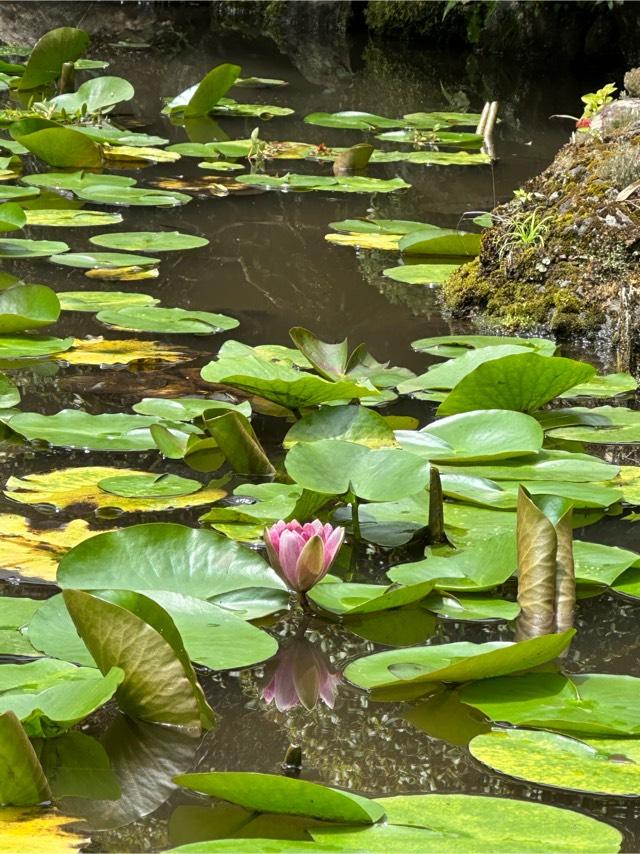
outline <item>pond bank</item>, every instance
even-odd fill
[[[492,211],[494,225],[483,233],[480,256],[457,271],[443,287],[444,302],[454,316],[473,316],[504,330],[546,330],[565,337],[592,337],[603,332],[617,344],[624,344],[626,326],[638,330],[634,295],[640,284],[637,262],[640,239],[640,213],[636,183],[640,177],[640,111],[637,100],[629,98],[609,104],[588,126],[576,132],[547,169],[515,191],[513,199]]]

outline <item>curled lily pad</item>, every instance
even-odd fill
[[[480,644],[462,642],[378,653],[352,662],[345,670],[345,676],[361,688],[369,689],[410,684],[427,686],[435,682],[467,682],[530,669],[553,660],[569,643],[575,632],[571,630],[558,634],[552,634],[514,643],[491,642]]]
[[[169,497],[185,495],[189,495],[201,489],[201,482],[171,474],[139,474],[137,475],[116,475],[101,479],[98,483],[98,487],[103,491],[118,496],[128,498],[144,498]]]
[[[89,36],[85,31],[70,27],[62,27],[51,30],[43,35],[34,47],[30,54],[25,71],[19,82],[19,89],[24,90],[33,89],[56,79],[60,74],[63,63],[78,60],[88,47],[89,41]]]
[[[175,334],[210,334],[235,328],[239,325],[239,321],[225,315],[202,311],[191,311],[179,308],[169,308],[150,306],[135,306],[100,311],[96,317],[99,321],[115,328],[135,331],[156,332],[163,332]]]
[[[96,245],[114,249],[130,251],[179,251],[206,246],[209,242],[207,239],[175,231],[141,232],[116,232],[94,236],[90,238],[90,242]]]
[[[151,266],[160,263],[160,259],[132,254],[104,252],[97,252],[93,253],[67,253],[63,256],[51,259],[56,263],[84,269],[106,269],[128,267],[142,267]]]
[[[0,792],[0,804],[18,806],[37,805],[51,799],[51,791],[46,777],[37,755],[18,717],[11,711],[4,711],[0,716],[0,769],[1,773]],[[0,830],[0,839],[3,843],[1,830]]]

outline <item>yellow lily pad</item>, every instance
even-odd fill
[[[122,222],[122,215],[118,213],[110,213],[99,211],[92,211],[72,209],[29,209],[25,211],[28,226],[65,227],[97,227]]]
[[[72,365],[83,365],[104,367],[120,365],[128,365],[139,362],[149,362],[152,367],[161,362],[176,364],[191,361],[195,355],[185,348],[166,344],[156,341],[132,339],[122,339],[108,340],[101,337],[84,339],[75,339],[72,348],[55,356],[57,360]]]
[[[105,492],[97,485],[104,479],[117,476],[136,476],[148,474],[144,471],[101,466],[88,466],[28,475],[24,478],[9,477],[4,495],[8,498],[23,504],[34,505],[44,504],[64,509],[77,505],[84,505],[95,511],[107,508],[115,508],[123,512],[145,512],[187,508],[216,502],[227,494],[224,490],[212,487],[204,487],[199,491],[186,495],[179,495],[150,498],[145,497],[127,498]]]
[[[158,278],[159,272],[157,267],[150,267],[126,266],[128,267],[106,268],[97,268],[86,270],[84,275],[91,279],[125,281],[137,281]]]
[[[624,502],[633,505],[640,505],[640,466],[636,466],[622,465],[616,478],[601,485],[621,489]]]
[[[325,235],[325,240],[335,245],[355,247],[362,249],[368,249],[386,251],[399,251],[399,242],[404,235],[398,234],[372,233],[360,233],[350,232],[345,234],[329,234]]]
[[[0,521],[0,569],[28,578],[55,582],[57,566],[62,557],[74,546],[98,532],[90,529],[86,521],[79,519],[72,520],[68,524],[52,529],[42,529],[34,527],[25,517],[13,514],[1,514]]]
[[[156,163],[161,162],[165,163],[174,162],[182,158],[179,153],[151,147],[115,146],[103,145],[103,156],[109,161],[132,161],[151,162]]]
[[[70,831],[65,827],[78,819],[63,815],[54,810],[35,807],[5,807],[0,810],[0,854],[14,854],[19,851],[28,852],[32,854],[66,854],[66,852],[74,852],[88,841],[87,837]]]

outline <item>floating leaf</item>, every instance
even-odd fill
[[[554,673],[533,673],[487,680],[464,687],[460,695],[462,701],[476,707],[494,721],[507,722],[513,725],[557,730],[563,733],[604,736],[640,735],[640,715],[638,711],[638,699],[640,695],[640,679],[629,676],[606,674],[572,675],[568,677]]]
[[[132,254],[101,252],[93,253],[68,253],[51,259],[56,263],[84,269],[108,269],[132,266],[143,267],[160,263],[160,259]]]
[[[25,214],[23,210],[18,204],[12,203],[0,204],[0,231],[11,231],[21,229],[27,222]]]
[[[76,191],[78,197],[86,201],[99,204],[131,206],[148,206],[169,207],[186,204],[191,200],[191,196],[179,192],[157,189],[140,188],[129,186],[115,186],[105,183],[93,183]]]
[[[567,481],[577,483],[584,483],[604,481],[615,478],[620,468],[591,455],[558,450],[542,450],[536,455],[509,460],[451,466],[443,465],[441,471],[497,480],[534,481]]]
[[[603,398],[607,398],[635,391],[638,386],[638,382],[630,373],[616,373],[599,376],[595,376],[592,380],[575,386],[560,396],[566,398],[588,397]]]
[[[58,562],[68,550],[95,533],[84,520],[74,519],[59,527],[40,529],[36,527],[25,517],[11,514],[1,515],[0,554],[0,566],[5,572],[25,578],[49,581],[55,581]],[[23,501],[24,497],[19,490],[26,481],[9,478],[5,493],[6,497],[25,503],[44,504],[44,500]],[[48,475],[32,475],[31,477],[48,477]]]
[[[482,408],[489,404],[498,408],[529,412],[540,408],[568,389],[587,380],[596,373],[591,365],[560,357],[545,357],[533,352],[508,356],[479,365],[458,383],[439,407],[438,412],[441,416]],[[535,383],[530,383],[530,377],[535,377]]]
[[[598,444],[614,444],[636,443],[640,442],[640,413],[634,410],[623,407],[609,406],[602,406],[593,408],[575,407],[571,409],[572,417],[584,415],[597,416],[597,423],[563,426],[548,430],[548,434],[556,438]]]
[[[456,621],[493,620],[509,621],[514,619],[521,613],[518,603],[488,596],[455,595],[440,593],[432,593],[423,601],[423,607],[435,613],[440,617]]]
[[[26,224],[30,226],[61,227],[99,227],[122,222],[122,216],[118,214],[97,211],[52,209],[45,209],[26,210]]]
[[[97,320],[116,329],[150,332],[162,332],[174,334],[213,334],[235,328],[239,325],[239,321],[225,315],[202,311],[190,311],[185,309],[148,306],[133,306],[120,308],[103,310],[98,313]]]
[[[55,115],[65,112],[67,116],[81,113],[84,115],[107,111],[118,103],[131,100],[135,93],[134,87],[126,80],[120,77],[112,76],[103,76],[89,79],[80,85],[76,91],[58,95],[46,103],[48,107],[53,107]]]
[[[202,485],[199,481],[170,474],[161,474],[143,473],[132,475],[114,475],[101,479],[98,483],[98,487],[103,491],[116,496],[128,498],[162,498],[189,495],[200,490]]]
[[[377,803],[357,795],[303,780],[277,775],[248,772],[213,772],[184,774],[176,778],[176,782],[183,787],[242,806],[252,811],[279,814],[305,816],[333,822],[350,822],[363,825],[372,824],[382,818],[384,811]]]
[[[219,414],[228,410],[240,412],[247,417],[251,417],[251,405],[248,401],[237,404],[215,398],[186,397],[182,398],[157,398],[149,397],[141,400],[132,407],[135,412],[144,415],[155,416],[172,421],[192,421],[210,411]]]
[[[154,489],[150,481],[154,481],[160,476],[132,469],[122,469],[105,466],[90,466],[56,470],[38,474],[29,474],[23,478],[11,477],[7,480],[5,496],[20,503],[30,505],[48,505],[61,509],[82,505],[93,510],[116,508],[123,512],[148,512],[195,506],[216,502],[226,495],[225,491],[214,486],[201,488],[199,482],[188,480],[191,485],[197,484],[198,491],[173,493],[164,491],[168,487],[161,482]],[[122,489],[118,492],[104,490],[100,484],[106,480],[120,480]],[[124,481],[135,485],[124,494],[127,487]],[[171,475],[169,481],[169,489],[176,476]],[[76,543],[68,543],[68,548]]]
[[[111,769],[109,759],[104,749],[96,739],[79,731],[71,731],[61,736],[41,742],[39,746],[39,757],[50,785],[54,799],[59,800],[64,797],[74,797],[96,799],[117,799],[120,795],[120,787],[117,779]]]
[[[8,259],[35,258],[51,256],[66,252],[69,248],[67,244],[63,242],[42,240],[34,240],[18,238],[4,238],[0,240],[0,258]]]
[[[322,176],[300,175],[289,173],[281,177],[266,175],[243,175],[237,176],[238,183],[284,191],[301,191],[324,190],[331,192],[364,193],[391,192],[412,186],[400,178],[386,179],[378,179],[359,176]]]
[[[38,158],[51,166],[76,168],[80,167],[99,168],[104,164],[100,147],[87,136],[77,131],[43,119],[25,119],[10,126],[11,135]]]
[[[407,123],[401,119],[393,119],[364,112],[354,111],[342,111],[334,113],[315,112],[307,115],[304,119],[305,123],[325,127],[363,130],[367,131],[388,128],[403,128]]]
[[[640,793],[640,739],[618,739],[592,738],[582,741],[549,732],[522,730],[496,730],[480,735],[471,741],[469,749],[476,759],[501,773],[539,785],[598,794],[637,797]]]
[[[0,360],[11,360],[48,357],[64,353],[69,350],[73,343],[74,339],[31,335],[32,336],[0,336]]]
[[[144,525],[137,525],[112,533],[99,534],[91,540],[91,544],[80,544],[63,558],[58,571],[58,586],[91,589],[114,587],[122,583],[121,566],[128,566],[127,583],[131,588],[142,592],[146,591],[165,590],[208,600],[223,593],[250,588],[266,588],[270,590],[284,590],[284,584],[259,554],[210,531],[166,523],[151,523]]]
[[[141,232],[115,232],[93,236],[89,239],[92,244],[109,248],[130,251],[150,251],[154,252],[167,251],[181,251],[205,246],[210,243],[207,239],[175,231]]]
[[[0,291],[0,334],[8,334],[38,328],[55,322],[58,318],[60,311],[60,306],[58,298],[53,290],[43,285],[20,284]]]
[[[369,409],[359,406],[346,405],[321,408],[319,411],[307,414],[290,428],[283,442],[284,448],[290,448],[300,442],[310,442],[331,439],[339,439],[375,448],[395,446],[394,434],[389,424],[383,417]]]
[[[425,230],[408,233],[399,241],[399,248],[405,254],[421,255],[425,254],[442,256],[451,255],[457,256],[476,255],[480,252],[480,234],[444,229],[431,226]]]
[[[427,691],[429,684],[436,682],[468,682],[530,669],[554,660],[569,643],[575,632],[570,630],[560,634],[553,634],[513,643],[491,642],[479,644],[463,642],[382,652],[356,660],[346,667],[345,676],[357,686],[367,689],[404,685],[423,685]]]
[[[40,854],[72,854],[86,843],[86,837],[65,829],[76,819],[53,810],[46,810],[40,808],[6,808],[0,810],[0,850],[8,853],[24,849],[26,845]],[[37,849],[33,848],[37,843]]]
[[[541,449],[544,436],[539,424],[532,418],[523,413],[505,410],[489,409],[463,413],[436,421],[419,431],[396,431],[395,436],[402,448],[427,459],[452,462],[463,461],[483,461],[494,459],[520,457],[535,453]]]
[[[79,633],[103,673],[116,666],[125,673],[117,692],[118,702],[127,713],[145,720],[184,727],[196,731],[213,726],[213,714],[204,697],[175,624],[166,611],[150,599],[138,593],[124,590],[101,591],[100,596],[83,591],[66,589],[63,594],[65,603]]]
[[[10,710],[22,721],[26,731],[31,737],[54,735],[70,728],[100,707],[111,698],[123,679],[123,673],[116,666],[107,668],[103,677],[93,668],[77,667],[68,663],[50,659],[43,658],[23,664],[0,664],[0,714]]]
[[[429,264],[404,264],[400,266],[387,268],[383,270],[383,275],[395,281],[407,284],[425,285],[430,284],[440,284],[446,281],[454,271],[460,267],[460,264],[454,263],[433,263]]]
[[[152,364],[165,362],[174,363],[189,361],[194,356],[186,349],[154,341],[146,341],[134,339],[114,339],[106,340],[101,337],[85,339],[64,339],[68,346],[58,348],[65,351],[55,358],[72,365],[91,365],[103,367],[125,365],[148,362]],[[3,358],[2,340],[0,338],[0,359]]]
[[[138,451],[151,449],[155,447],[149,428],[157,419],[136,415],[127,415],[115,413],[92,415],[81,410],[66,409],[48,416],[33,412],[23,412],[11,418],[11,428],[29,440],[39,440],[47,442],[54,446],[98,450]]]
[[[343,616],[378,612],[413,604],[423,599],[433,588],[433,581],[422,582],[405,586],[336,582],[317,584],[309,593],[309,598],[323,610]]]
[[[140,293],[129,293],[114,291],[64,291],[57,294],[61,309],[66,311],[95,312],[108,309],[135,306],[147,306],[157,304],[159,300],[149,295]]]
[[[38,608],[42,605],[42,601],[23,597],[9,596],[11,597],[0,597],[0,651],[2,655],[11,655],[32,656],[36,654],[36,650],[31,644],[23,631]]]
[[[0,200],[4,201],[9,200],[20,200],[34,198],[40,195],[40,190],[36,187],[23,187],[0,183]]]
[[[370,501],[392,501],[416,493],[425,488],[429,478],[429,466],[414,455],[398,449],[372,449],[360,444],[338,440],[329,439],[320,441],[298,443],[289,452],[285,461],[286,470],[292,479],[307,490],[339,496],[351,491],[360,498]]]
[[[95,185],[105,187],[109,186],[115,189],[116,187],[123,188],[131,187],[136,183],[134,178],[126,176],[80,171],[67,172],[46,172],[27,175],[22,178],[22,183],[30,185],[28,189],[30,195],[39,195],[33,192],[33,188],[42,187],[65,190],[76,193]]]

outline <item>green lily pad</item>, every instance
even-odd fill
[[[11,136],[38,158],[51,166],[75,168],[100,168],[103,164],[102,152],[99,146],[86,135],[75,130],[44,119],[28,118],[10,125]]]
[[[160,259],[132,254],[103,252],[93,253],[70,253],[51,259],[56,263],[83,269],[110,269],[135,266],[142,267],[152,266],[160,263]]]
[[[304,816],[327,821],[348,822],[364,825],[372,824],[382,818],[384,810],[375,802],[352,793],[342,791],[303,780],[277,775],[248,772],[213,772],[184,774],[174,778],[178,784],[189,789],[236,804],[252,811],[279,814]]]
[[[21,182],[30,186],[30,195],[39,195],[33,192],[33,188],[41,187],[66,190],[76,193],[93,185],[107,186],[125,188],[135,185],[135,179],[127,176],[80,171],[67,172],[53,172],[35,173],[21,177]]]
[[[25,213],[21,207],[17,204],[9,202],[0,205],[0,232],[17,230],[21,229],[27,222]]]
[[[53,290],[43,285],[20,284],[15,286],[0,290],[0,334],[7,334],[20,332],[45,326],[55,322],[60,314],[60,306],[58,298]]]
[[[49,659],[39,659],[23,664],[0,664],[0,712],[13,711],[20,720],[30,736],[55,735],[70,728],[100,707],[111,698],[123,680],[124,672],[115,666],[106,669],[104,677],[93,668],[76,667],[68,663]]]
[[[612,480],[618,474],[619,468],[591,455],[558,450],[542,450],[536,455],[517,458],[512,461],[491,461],[484,463],[452,465],[442,465],[442,471],[454,474],[462,474],[499,481],[505,480],[528,481],[568,481],[576,483],[586,483]]]
[[[192,421],[207,412],[237,411],[247,417],[251,416],[251,404],[247,401],[237,404],[214,398],[157,398],[149,397],[141,400],[132,407],[135,412],[144,415],[155,416],[173,421]]]
[[[408,188],[412,186],[400,178],[386,179],[380,179],[358,176],[317,176],[288,173],[281,177],[269,175],[251,174],[240,175],[235,179],[238,183],[284,191],[324,191],[346,193],[373,193],[382,192],[386,193]]]
[[[431,227],[427,229],[406,234],[399,242],[399,248],[401,252],[412,255],[465,256],[476,256],[480,250],[480,234]]]
[[[104,182],[96,183],[92,182],[88,185],[75,191],[79,199],[99,204],[126,206],[146,206],[171,207],[185,204],[191,201],[191,196],[175,191],[114,185]]]
[[[567,398],[587,397],[602,398],[614,397],[621,394],[626,394],[635,391],[638,386],[638,382],[631,374],[623,372],[592,377],[593,379],[585,383],[579,384],[566,392],[560,397]]]
[[[55,209],[45,209],[26,210],[26,224],[30,226],[59,227],[98,227],[121,222],[123,217],[119,214],[96,211]]]
[[[316,585],[309,593],[311,600],[323,610],[343,616],[359,615],[388,610],[419,602],[433,589],[433,581],[420,582],[406,586],[393,585],[389,586],[372,584],[352,583],[330,581]]]
[[[12,711],[0,713],[0,805],[29,806],[40,804],[51,799],[51,792],[47,779],[33,747],[18,718]]]
[[[412,348],[419,352],[424,352],[445,358],[456,358],[465,354],[474,349],[504,345],[517,345],[530,348],[536,352],[547,355],[554,355],[557,346],[554,341],[542,338],[525,338],[509,336],[479,335],[448,335],[443,336],[423,338],[412,342]]]
[[[94,738],[81,732],[71,731],[59,737],[41,742],[39,758],[49,782],[54,800],[58,800],[64,797],[75,797],[100,800],[113,800],[119,798],[121,790],[119,783],[111,768],[109,758],[103,746]]]
[[[59,115],[64,111],[68,116],[81,113],[85,115],[100,112],[106,112],[118,103],[132,100],[135,93],[134,87],[126,80],[120,77],[112,76],[101,76],[87,80],[79,86],[76,91],[58,95],[47,102],[47,106],[54,108],[54,114]]]
[[[627,549],[579,540],[574,540],[573,547],[576,583],[586,585],[602,585],[611,586],[624,573],[640,561],[640,555]]]
[[[360,406],[346,405],[326,407],[306,415],[291,427],[283,442],[284,448],[290,448],[300,442],[310,442],[329,439],[338,439],[373,447],[391,447],[395,445],[394,433],[387,421],[377,413]]]
[[[0,186],[0,201],[13,201],[34,198],[40,195],[40,190],[36,187],[23,187],[2,183]]]
[[[8,259],[35,258],[51,256],[66,252],[70,248],[65,242],[42,240],[34,240],[18,238],[2,238],[0,241],[0,258]]]
[[[351,682],[364,689],[385,688],[408,684],[425,686],[425,691],[433,682],[468,682],[530,669],[554,660],[570,642],[576,631],[570,630],[560,634],[552,634],[514,643],[491,642],[479,644],[463,642],[383,652],[361,658],[349,664],[344,673]]]
[[[0,361],[34,358],[44,358],[67,351],[72,347],[74,342],[74,338],[61,338],[42,336],[0,336]]]
[[[578,407],[572,407],[571,412],[574,417],[582,415],[597,416],[598,423],[563,426],[548,430],[548,435],[560,439],[598,444],[615,444],[640,443],[640,413],[625,407],[606,406],[592,408]]]
[[[568,677],[554,673],[531,673],[523,675],[497,678],[465,686],[460,693],[461,701],[477,708],[494,721],[507,722],[513,725],[557,730],[562,733],[597,736],[638,736],[640,732],[640,714],[638,700],[640,696],[640,679],[629,676],[606,674],[572,675]]]
[[[98,596],[81,590],[65,590],[62,596],[78,632],[102,672],[107,671],[116,664],[125,674],[117,693],[118,704],[130,715],[157,723],[180,726],[196,731],[213,726],[214,716],[204,697],[175,624],[167,612],[151,599],[140,594],[125,590],[102,590]]]
[[[205,246],[210,243],[207,239],[175,231],[141,232],[116,232],[98,235],[91,237],[90,242],[96,245],[109,248],[130,251],[150,251],[154,252],[169,251],[181,251]]]
[[[101,450],[140,451],[156,448],[148,428],[159,419],[135,415],[127,415],[115,413],[92,415],[84,411],[67,409],[49,416],[33,412],[20,413],[11,419],[11,428],[29,440],[39,440],[61,447]]]
[[[202,488],[202,484],[198,481],[176,475],[166,474],[157,475],[149,473],[129,476],[114,476],[102,479],[98,483],[99,488],[106,492],[119,496],[128,497],[158,497],[182,495],[188,495],[198,491]]]
[[[257,552],[239,545],[211,531],[167,523],[152,523],[132,526],[118,531],[98,534],[85,544],[81,543],[64,556],[59,566],[57,580],[60,588],[97,589],[116,587],[122,584],[122,566],[127,566],[127,583],[132,589],[142,592],[167,591],[204,599],[211,599],[222,594],[249,588],[265,588],[271,590],[285,590],[285,585]]]
[[[498,482],[483,478],[471,477],[464,474],[454,474],[449,472],[441,475],[443,494],[451,498],[473,504],[507,510],[516,510],[519,484],[515,481],[506,481]],[[609,508],[622,500],[623,491],[598,484],[545,481],[522,481],[522,485],[533,495],[556,495],[570,500],[576,508]]]
[[[207,382],[224,384],[250,394],[257,395],[289,409],[299,409],[333,401],[348,401],[354,398],[375,396],[379,393],[364,381],[348,380],[332,382],[315,375],[303,372],[283,364],[274,363],[265,358],[259,357],[248,348],[249,353],[238,355],[233,354],[227,349],[222,351],[217,360],[210,362],[201,369],[201,376]]]
[[[639,797],[640,793],[640,739],[621,739],[590,738],[582,741],[555,733],[539,731],[495,729],[489,733],[476,736],[469,745],[470,752],[477,760],[501,773],[539,785],[576,791],[617,796]]]
[[[443,618],[459,621],[471,621],[498,620],[509,621],[515,619],[520,611],[519,605],[515,602],[488,596],[454,595],[434,592],[427,596],[423,603],[423,607]]]
[[[545,357],[533,352],[508,356],[481,364],[463,378],[453,389],[440,405],[437,413],[442,416],[484,407],[490,405],[500,408],[529,412],[539,409],[559,395],[578,384],[588,380],[596,373],[592,365],[561,357]],[[535,384],[530,381],[530,377],[535,377]]]
[[[474,461],[478,462],[494,459],[520,457],[535,453],[541,449],[544,437],[542,429],[536,420],[523,413],[505,410],[490,409],[463,413],[436,421],[419,431],[400,430],[395,432],[396,438],[402,448],[426,459],[450,462]]]
[[[383,271],[383,275],[395,281],[407,284],[418,285],[440,284],[446,281],[454,271],[460,267],[460,264],[454,263],[431,263],[429,264],[404,264],[400,266],[385,268]]]
[[[313,492],[335,495],[342,495],[350,491],[360,498],[370,501],[392,501],[425,489],[429,479],[429,466],[413,454],[397,449],[374,449],[351,442],[329,439],[313,442],[297,443],[288,453],[285,462],[286,471],[296,483]]]
[[[225,315],[202,311],[190,311],[185,309],[150,306],[132,306],[99,311],[97,315],[98,321],[118,329],[149,332],[163,332],[173,334],[213,334],[235,328],[239,325],[239,321]]]
[[[157,304],[159,300],[149,295],[141,293],[131,293],[115,291],[64,291],[57,294],[61,309],[66,311],[89,312],[97,312],[108,309],[136,306],[149,306]]]
[[[323,127],[363,130],[368,131],[386,128],[403,128],[407,123],[401,119],[392,119],[365,112],[355,111],[342,111],[334,113],[316,112],[307,115],[304,119],[305,123]]]

